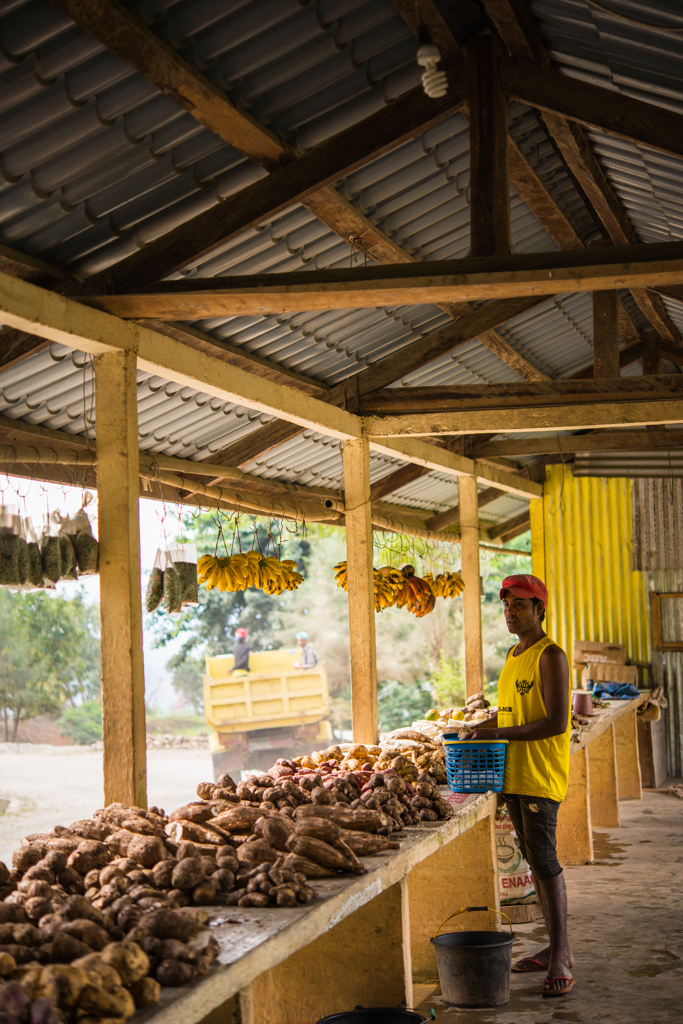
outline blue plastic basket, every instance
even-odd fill
[[[445,734],[443,738],[445,749],[448,784],[453,792],[462,793],[502,792],[507,740],[497,741],[480,740],[460,741],[455,737]]]

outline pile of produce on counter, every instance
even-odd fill
[[[464,706],[445,709],[440,711],[436,709],[431,709],[425,714],[425,718],[413,723],[414,728],[433,738],[439,737],[440,733],[457,730],[462,730],[464,723],[470,727],[486,721],[495,715],[498,710],[497,706],[492,706],[482,691],[467,698]]]
[[[116,803],[66,827],[27,836],[12,857],[11,869],[0,861],[0,1023],[5,1024],[122,1024],[140,1008],[158,1002],[161,986],[185,985],[208,972],[219,950],[202,907],[214,905],[266,908],[293,907],[311,902],[317,895],[310,881],[367,872],[360,858],[400,847],[390,836],[407,826],[449,818],[453,811],[437,787],[446,780],[443,747],[415,730],[397,730],[381,747],[345,744],[291,760],[279,759],[267,774],[236,784],[228,775],[197,785],[197,799],[168,814],[156,807],[145,810]]]

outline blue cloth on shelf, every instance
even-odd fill
[[[596,698],[618,699],[629,700],[639,696],[640,692],[634,685],[627,683],[594,681],[593,694]]]

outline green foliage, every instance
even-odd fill
[[[195,714],[203,714],[204,708],[202,675],[204,671],[204,659],[190,654],[172,656],[167,663],[167,667],[173,672],[173,686],[177,694],[190,704]]]
[[[96,697],[99,689],[100,661],[97,609],[85,603],[83,593],[79,591],[70,599],[40,591],[21,593],[0,590],[0,702],[5,728],[5,741],[10,740],[10,723],[14,739],[21,720],[41,714],[58,714],[64,702]]]
[[[423,717],[424,713],[432,707],[432,698],[429,690],[419,683],[404,683],[394,680],[383,680],[378,686],[378,710],[380,731],[387,732],[402,727],[410,727],[412,721]]]
[[[441,709],[463,705],[465,698],[465,687],[464,658],[458,659],[442,650],[436,668],[429,674],[428,681],[436,700],[436,706]]]
[[[98,701],[88,701],[78,706],[65,708],[58,722],[60,731],[75,744],[90,744],[102,739],[102,710]]]

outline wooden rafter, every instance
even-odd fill
[[[385,389],[374,392],[363,400],[362,408],[365,415],[387,415],[410,412],[414,413],[493,408],[512,408],[528,405],[531,400],[538,406],[552,406],[559,403],[622,402],[683,397],[683,374],[584,379],[563,379],[540,383],[522,382],[509,382],[487,385],[441,385],[403,389]]]
[[[429,524],[429,529],[438,530],[442,530],[458,522],[460,517],[460,507],[457,503],[455,506],[427,520]],[[501,497],[501,491],[497,488],[491,487],[479,492],[477,497],[478,505],[480,509]]]
[[[546,109],[543,113],[543,120],[564,161],[615,245],[632,244],[637,240],[627,216],[591,150],[588,140],[581,126],[574,120],[570,120],[560,112],[554,112]],[[536,29],[528,7],[524,0],[484,0],[485,8],[512,57],[547,71],[551,69],[550,58]],[[659,297],[640,289],[634,289],[633,296],[640,309],[656,330],[668,341],[678,341],[678,333]],[[629,340],[624,332],[626,315],[620,316],[620,328],[624,337]],[[543,107],[538,101],[533,107]]]
[[[493,527],[489,528],[488,532],[491,539],[501,538],[504,543],[528,529],[530,520],[529,511],[525,511]]]
[[[683,283],[683,241],[595,249],[465,258],[458,260],[378,267],[322,270],[213,279],[174,280],[138,288],[132,293],[81,295],[80,301],[124,318],[198,319],[203,317],[278,314],[300,310],[362,308],[402,304],[549,296],[554,294],[617,289],[621,287]]]
[[[572,435],[542,436],[538,438],[490,442],[475,447],[474,454],[477,459],[489,456],[518,456],[556,454],[564,453],[570,455],[583,452],[630,451],[639,451],[683,447],[683,430],[643,430],[641,431],[601,431],[585,435]]]

